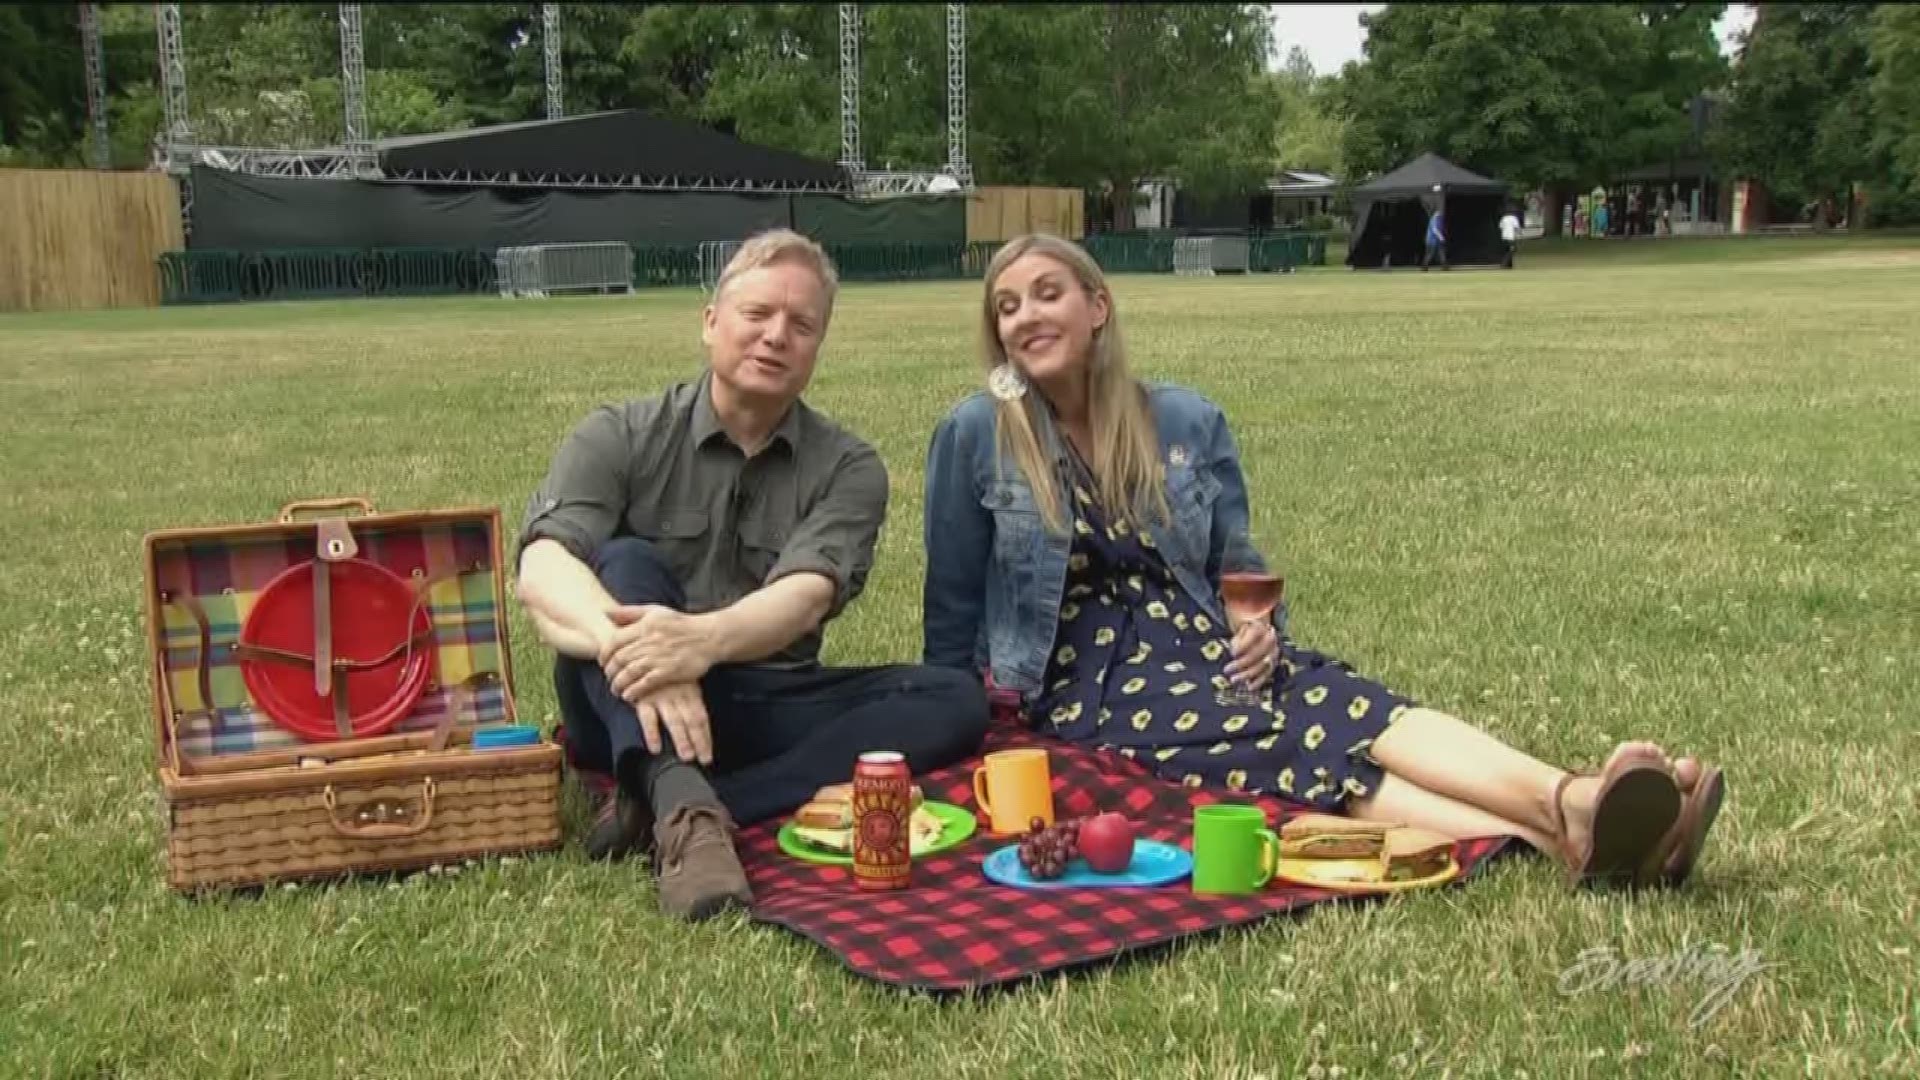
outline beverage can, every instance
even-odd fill
[[[853,866],[856,884],[861,890],[884,891],[907,888],[910,882],[911,862],[909,823],[911,812],[911,774],[903,754],[896,751],[875,751],[862,754],[857,761],[853,782]]]

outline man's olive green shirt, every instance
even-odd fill
[[[685,590],[690,613],[718,610],[786,575],[809,570],[833,580],[835,591],[828,618],[836,615],[863,590],[888,501],[888,480],[883,463],[872,447],[801,402],[795,402],[758,454],[748,458],[721,427],[712,406],[709,373],[655,397],[598,407],[564,440],[527,508],[519,547],[550,537],[590,566],[598,547],[616,537],[633,536],[649,540]],[[823,634],[816,629],[764,662],[787,667],[816,663]]]

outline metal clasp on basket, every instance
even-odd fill
[[[403,838],[418,835],[430,827],[433,818],[435,789],[434,781],[429,777],[423,779],[419,814],[414,813],[409,800],[402,798],[378,798],[363,802],[343,813],[335,790],[330,784],[323,790],[323,801],[335,831],[349,838],[378,840]]]

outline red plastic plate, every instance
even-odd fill
[[[414,607],[414,590],[404,578],[373,562],[351,559],[329,564],[332,653],[336,660],[368,661],[387,654],[411,636],[429,630],[432,622],[424,604]],[[256,705],[278,724],[308,741],[338,740],[333,700],[315,693],[313,666],[253,658],[241,659],[242,678]],[[349,672],[343,680],[353,736],[364,737],[385,733],[414,707],[428,682],[434,649],[432,641],[379,667]],[[241,643],[309,655],[314,653],[313,564],[303,562],[280,573],[259,594],[241,629]]]

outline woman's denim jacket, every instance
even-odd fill
[[[1027,701],[1040,689],[1057,629],[1072,536],[1047,530],[1031,488],[1012,461],[997,458],[995,401],[982,392],[960,402],[936,428],[928,454],[925,497],[924,663],[986,672],[995,687],[1016,691]],[[1248,500],[1237,450],[1221,410],[1203,395],[1183,387],[1152,383],[1147,388],[1164,464],[1172,523],[1147,526],[1153,540],[1183,589],[1223,626],[1218,577],[1230,542],[1245,543],[1249,519]],[[1045,449],[1057,456],[1062,443],[1050,421],[1040,431]],[[1230,562],[1241,567],[1266,565],[1250,545]],[[1276,629],[1285,630],[1285,605],[1273,615]]]

